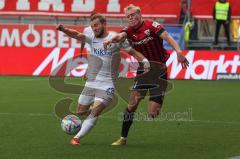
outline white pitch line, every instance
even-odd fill
[[[7,115],[16,116],[14,115],[19,116],[55,116],[53,114],[49,114],[45,113],[47,114],[43,113],[14,113],[4,112],[0,112],[0,115]]]
[[[191,120],[190,123],[191,121],[194,122],[208,123],[218,124],[216,123],[223,124],[229,124],[236,125],[240,125],[240,122],[236,121],[219,121],[205,120]]]
[[[188,122],[203,123],[218,124],[223,124],[236,125],[240,125],[240,122],[236,121],[221,121],[205,120],[162,120],[159,118],[158,118],[151,120],[152,119],[148,120],[136,120],[137,122],[141,121],[140,122],[144,121],[147,122],[151,121],[158,122],[156,121],[163,122]],[[101,116],[101,118],[114,119],[119,119],[119,116]]]
[[[50,78],[13,78],[15,77],[6,78],[2,77],[4,78],[0,78],[0,80],[16,80],[20,81],[18,80],[25,81],[36,81],[47,80]]]
[[[47,80],[49,79],[41,78],[37,78],[35,79],[20,79],[23,81],[38,81]]]
[[[240,159],[240,156],[234,156],[236,157],[231,157],[227,159]]]
[[[153,120],[135,120],[138,122],[147,122],[152,121],[157,122],[155,121],[164,122],[187,122],[202,123],[219,124],[237,125],[240,125],[240,122],[236,121],[221,121],[205,120],[158,120],[158,118],[157,118]],[[0,112],[0,115],[4,116],[5,115],[9,115],[13,116],[11,115],[22,116],[44,116],[53,117],[56,115],[49,113],[16,113],[4,112]],[[121,117],[117,116],[118,115],[114,116],[106,116],[103,115],[99,117],[102,118],[107,119],[122,120]],[[236,158],[236,159],[240,159],[240,158]],[[240,156],[236,156],[239,157],[240,157]]]

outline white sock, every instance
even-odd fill
[[[80,130],[74,138],[76,138],[80,139],[88,134],[92,128],[93,128],[97,121],[97,117],[94,117],[91,113],[83,122],[82,126]]]
[[[126,140],[128,138],[124,137],[120,137],[121,139]]]

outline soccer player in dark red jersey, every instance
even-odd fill
[[[142,78],[136,78],[135,83],[133,87],[133,91],[131,93],[129,102],[125,112],[122,126],[121,137],[115,142],[111,145],[125,145],[129,130],[132,124],[134,112],[135,112],[141,99],[143,99],[146,94],[148,89],[150,95],[148,109],[149,116],[153,118],[159,115],[163,102],[164,96],[167,86],[167,73],[166,62],[169,56],[163,46],[163,40],[167,41],[175,51],[177,54],[177,60],[181,63],[183,68],[187,68],[189,64],[188,60],[185,57],[182,53],[182,51],[179,46],[169,33],[165,30],[163,26],[157,22],[152,20],[143,20],[142,17],[140,8],[131,4],[124,9],[127,18],[129,22],[129,26],[125,28],[118,34],[110,40],[105,42],[104,45],[106,47],[112,43],[119,42],[123,40],[128,39],[133,48],[142,53],[151,63],[151,69],[146,79]],[[159,88],[152,91],[151,90],[156,83],[159,87]],[[137,75],[141,74],[142,70],[138,70]]]

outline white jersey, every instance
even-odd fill
[[[89,37],[93,37],[94,35],[93,31],[91,27],[92,26],[89,26],[85,28],[84,27],[83,34]],[[91,48],[90,48],[89,44],[85,44],[85,49],[86,47],[87,52],[91,52]]]
[[[94,36],[93,37],[89,36],[86,36],[86,43],[88,43],[89,44],[91,48],[91,52],[88,56],[88,63],[87,76],[88,80],[86,84],[88,86],[89,82],[100,83],[100,88],[102,82],[110,83],[114,81],[118,76],[118,71],[121,58],[119,53],[121,48],[127,51],[129,51],[131,48],[127,40],[119,44],[120,43],[112,43],[109,47],[108,49],[104,49],[103,44],[103,42],[110,40],[117,33],[109,32],[109,33],[106,37],[102,38],[98,38]]]
[[[90,36],[86,35],[86,43],[88,43],[91,51],[88,55],[88,61],[87,76],[88,80],[86,81],[84,89],[81,94],[79,98],[78,103],[84,105],[90,105],[97,100],[101,102],[105,105],[107,105],[111,102],[114,97],[114,92],[115,90],[114,85],[114,81],[118,76],[118,69],[120,62],[121,58],[119,53],[121,48],[129,52],[131,48],[127,40],[122,43],[112,43],[108,49],[104,49],[103,42],[110,40],[116,33],[110,32],[106,37],[102,38],[98,38],[94,36]]]

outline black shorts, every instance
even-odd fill
[[[167,73],[166,69],[158,71],[150,70],[148,73],[144,74],[143,75],[143,71],[139,71],[137,72],[137,76],[135,80],[135,83],[132,90],[140,92],[141,96],[141,99],[145,99],[144,98],[147,94],[148,90],[149,92],[149,100],[152,101],[153,101],[162,105],[164,98],[165,93],[168,85],[167,77]]]

